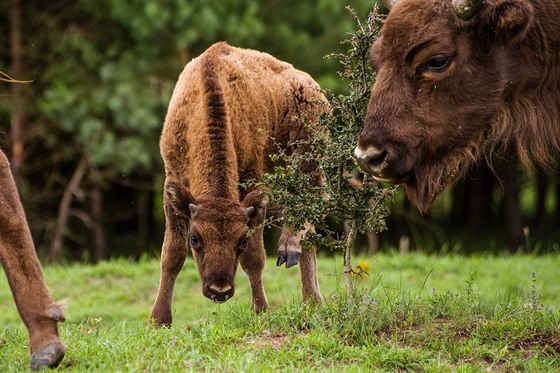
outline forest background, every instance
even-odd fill
[[[347,85],[336,72],[342,68],[337,60],[323,57],[344,48],[339,44],[355,26],[355,20],[344,7],[349,4],[363,20],[374,5],[374,0],[316,0],[312,1],[280,0],[110,0],[50,1],[0,0],[0,70],[24,84],[0,83],[0,146],[9,157],[40,257],[51,262],[66,260],[97,261],[112,257],[158,256],[163,238],[164,220],[162,205],[163,166],[158,149],[159,135],[173,87],[184,65],[216,41],[225,40],[235,46],[265,51],[311,74],[323,88],[342,93]],[[368,241],[364,236],[358,243],[358,250],[389,250],[466,253],[521,251],[535,253],[560,252],[560,173],[525,171],[508,151],[495,157],[493,170],[483,162],[473,168],[465,180],[439,197],[429,215],[422,216],[408,203],[401,190],[390,204],[391,212],[387,222],[388,230]],[[275,231],[268,231],[269,242],[274,242]],[[333,223],[342,233],[342,221]],[[275,245],[268,245],[271,256]]]

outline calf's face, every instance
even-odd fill
[[[235,293],[234,280],[240,255],[250,255],[255,250],[259,250],[261,243],[257,234],[251,234],[250,230],[264,222],[267,199],[265,193],[260,190],[256,190],[248,194],[241,203],[231,199],[221,198],[203,198],[196,201],[186,188],[178,183],[166,183],[166,195],[175,211],[187,221],[187,243],[195,260],[202,282],[202,292],[204,296],[215,302],[221,303],[231,298]]]
[[[435,197],[445,185],[455,181],[476,159],[492,131],[492,123],[500,114],[508,93],[508,71],[507,50],[520,40],[531,21],[531,6],[515,0],[498,0],[485,3],[479,0],[391,0],[394,5],[383,27],[383,34],[373,45],[370,54],[371,63],[377,75],[368,106],[363,130],[355,150],[356,157],[362,169],[382,181],[405,184],[408,197],[422,210],[427,210]],[[460,12],[468,8],[467,15]]]

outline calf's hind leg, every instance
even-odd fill
[[[322,299],[319,287],[316,262],[316,250],[307,250],[303,249],[299,263],[302,286],[303,301],[306,302],[313,301],[317,303],[321,303]]]
[[[10,169],[9,163],[4,153],[0,151],[0,260],[5,272],[20,316],[28,330],[29,336],[29,348],[31,355],[31,368],[38,369],[45,367],[56,367],[64,357],[66,347],[58,336],[57,322],[65,320],[62,311],[58,305],[54,303],[45,281],[23,210]]]
[[[168,192],[172,192],[177,190],[165,187],[164,198],[164,207],[166,219],[166,225],[162,249],[160,283],[156,299],[152,309],[150,320],[156,326],[169,326],[172,322],[172,301],[174,288],[178,274],[182,268],[186,259],[187,251],[186,237],[187,235],[187,216],[174,208],[171,200],[172,196]]]

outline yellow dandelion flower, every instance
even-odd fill
[[[365,276],[369,276],[368,271],[370,269],[370,265],[368,262],[364,261],[359,261],[356,267],[352,272],[352,276],[355,277],[359,277],[361,278]]]
[[[357,265],[359,267],[363,269],[361,270],[368,272],[371,267],[369,263],[369,262],[362,260],[363,261],[359,261]]]

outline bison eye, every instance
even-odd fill
[[[444,72],[449,66],[452,60],[453,56],[436,56],[431,58],[427,61],[419,65],[417,69],[418,72],[421,73],[429,71],[434,72]]]
[[[201,248],[201,244],[197,237],[193,234],[191,234],[190,237],[190,244],[193,249],[199,249]]]

